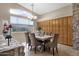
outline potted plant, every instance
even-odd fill
[[[38,27],[37,30],[40,31],[41,29],[41,27]]]
[[[38,34],[39,36],[43,36],[44,32],[43,34],[43,31],[41,27],[38,27],[37,30],[38,30]]]

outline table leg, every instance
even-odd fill
[[[43,50],[45,53],[45,43],[43,43]]]

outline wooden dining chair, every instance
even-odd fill
[[[37,40],[34,33],[30,33],[29,35],[31,42],[31,47],[34,48],[34,52],[36,53],[37,48],[39,45],[40,44]]]
[[[54,38],[53,36],[47,44],[46,42],[46,47],[51,50],[51,48],[53,52],[53,56],[55,54],[54,51],[55,48],[57,53],[58,53],[58,46],[57,48],[58,42],[59,34],[54,34]]]
[[[31,42],[29,36],[29,32],[25,32],[26,43],[28,46],[28,50],[31,45]]]

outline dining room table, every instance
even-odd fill
[[[44,35],[42,36],[35,36],[37,39],[43,41],[51,39],[53,36],[49,35]]]
[[[46,49],[45,44],[50,41],[51,37],[52,38],[54,37],[50,35],[45,35],[41,36],[35,36],[38,41],[42,43],[43,49],[43,51],[45,51],[45,47]]]
[[[0,56],[3,56],[1,55],[6,56],[4,55],[13,56],[24,56],[25,54],[24,49],[24,45],[18,42],[14,39],[12,38],[11,42],[10,40],[10,44],[9,46],[7,40],[3,39],[0,39]]]

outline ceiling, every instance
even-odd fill
[[[71,3],[34,3],[33,6],[34,4],[33,9],[33,10],[36,14],[40,15],[43,15],[50,12],[55,10],[66,6],[71,5]],[[30,10],[31,12],[32,10],[32,3],[19,3],[20,5]]]

